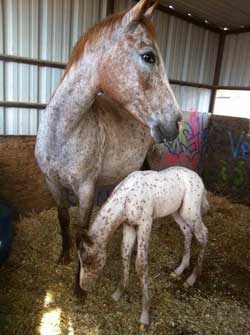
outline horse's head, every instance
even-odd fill
[[[112,32],[109,37],[109,41],[101,51],[101,55],[99,67],[100,79],[100,91],[105,93],[124,108],[142,123],[150,128],[152,136],[157,143],[168,141],[172,141],[178,135],[181,118],[180,110],[173,93],[166,75],[164,64],[155,37],[154,30],[151,20],[154,11],[155,11],[158,1],[152,6],[148,8],[150,1],[146,0],[140,0],[133,8],[126,12],[117,16]]]
[[[78,256],[80,263],[80,286],[82,290],[86,292],[91,291],[98,277],[104,266],[106,259],[106,254],[102,254],[96,249],[92,240],[86,232],[79,238],[78,236],[77,241]]]
[[[115,14],[107,18],[93,27],[79,40],[74,49],[66,70],[64,79],[68,74],[73,86],[77,80],[83,81],[83,85],[77,85],[77,95],[81,95],[81,89],[85,91],[84,104],[93,104],[96,95],[104,93],[123,109],[127,111],[142,124],[150,128],[152,136],[156,142],[171,141],[178,135],[181,113],[167,78],[163,61],[155,37],[155,32],[151,19],[158,4],[158,0],[149,8],[150,0],[141,0],[131,9],[125,12]],[[77,79],[73,80],[75,73]]]

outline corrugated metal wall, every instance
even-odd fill
[[[184,86],[176,85],[171,85],[173,89],[174,93],[182,111],[206,113],[210,112],[209,111],[209,107],[211,94],[211,90],[207,89],[202,89]]]
[[[226,36],[224,55],[222,65],[220,81],[220,85],[227,86],[250,86],[250,33],[243,33],[239,34],[234,34]]]
[[[96,22],[107,15],[107,0],[0,0],[0,53],[61,62],[67,62],[71,49],[81,34]],[[212,84],[214,73],[219,38],[218,34],[209,31],[157,10],[155,21],[159,42],[169,79],[180,80],[205,84]],[[0,62],[0,100],[47,103],[51,95],[57,86],[64,70],[19,64]],[[0,134],[36,134],[39,118],[39,111],[26,109],[0,108]],[[172,86],[183,110],[194,110],[202,112],[208,112],[210,94],[209,90],[179,86]],[[135,1],[131,0],[115,0],[114,5],[115,12],[134,6]]]
[[[105,17],[107,12],[107,0],[2,0],[0,3],[0,53],[20,56],[52,61],[67,62],[71,49],[81,34],[96,22]],[[63,70],[21,64],[0,62],[0,99],[10,101],[33,102],[47,103],[51,95],[57,86],[63,73]],[[10,108],[6,109],[0,108],[0,134],[36,134],[39,118],[39,111],[35,110]]]

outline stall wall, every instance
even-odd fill
[[[102,0],[21,0],[2,0],[0,4],[0,53],[67,63],[72,48],[79,36],[95,23],[107,15],[108,0]],[[162,12],[157,11],[154,19],[160,46],[168,75],[172,79],[211,84],[213,79],[218,43],[218,34],[196,26]],[[0,62],[0,100],[27,102],[37,102],[46,104],[57,86],[64,70],[19,64]],[[36,135],[41,112],[37,110],[10,108],[8,109],[0,108],[0,134],[7,134],[12,135],[19,134]],[[186,98],[190,92],[190,88],[173,88],[180,97],[179,102],[183,110],[197,110],[201,112],[207,112],[209,107],[208,97],[211,93],[206,90],[192,89],[188,104]],[[136,1],[114,0],[114,7],[115,11],[126,9],[134,5]]]
[[[91,26],[98,21],[106,16],[107,12],[107,0],[6,0],[0,1],[0,53],[5,54],[66,63],[69,57],[72,48],[80,36]],[[58,84],[64,70],[13,63],[0,62],[0,100],[27,102],[32,102],[47,103]],[[39,121],[39,110],[19,109],[14,108],[6,109],[0,108],[0,134],[36,134]]]
[[[210,123],[208,131],[207,144],[205,159],[204,179],[208,189],[215,192],[229,197],[235,201],[250,204],[250,125],[248,119],[213,115],[210,120]]]
[[[184,166],[200,173],[203,171],[204,165],[204,158],[206,145],[208,125],[209,123],[209,114],[201,113],[195,111],[191,112],[187,112],[183,113],[183,125],[179,135],[175,141],[168,143],[154,146],[152,151],[148,155],[148,160],[152,169],[159,170],[173,166]]]
[[[245,33],[228,35],[226,36],[224,53],[221,72],[220,81],[220,85],[229,86],[235,86],[242,87],[240,86],[250,87],[250,33]]]

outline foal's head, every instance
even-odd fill
[[[150,0],[141,0],[131,9],[125,12],[116,14],[108,18],[94,27],[80,40],[75,48],[70,62],[68,68],[69,69],[74,62],[81,62],[84,55],[88,57],[90,66],[95,66],[96,70],[96,94],[103,93],[107,95],[114,101],[131,114],[141,123],[150,128],[151,134],[156,142],[170,141],[174,139],[178,134],[181,117],[180,110],[168,81],[165,71],[164,64],[155,37],[155,32],[151,20],[153,14],[159,1],[157,1],[149,8]]]
[[[78,236],[77,241],[78,256],[80,263],[80,287],[86,292],[91,290],[104,266],[106,261],[106,253],[97,252],[98,250],[95,246],[92,240],[87,233],[83,233],[80,239]]]

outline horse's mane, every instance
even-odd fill
[[[123,18],[127,12],[127,10],[122,12],[116,13],[106,18],[94,26],[89,30],[82,36],[80,38],[74,47],[65,71],[64,77],[69,71],[72,65],[77,63],[84,51],[86,44],[90,45],[94,43],[101,36],[106,33],[108,38],[109,36],[122,21]],[[150,20],[143,16],[138,22],[144,26],[152,37],[155,38],[155,30],[153,25]]]

